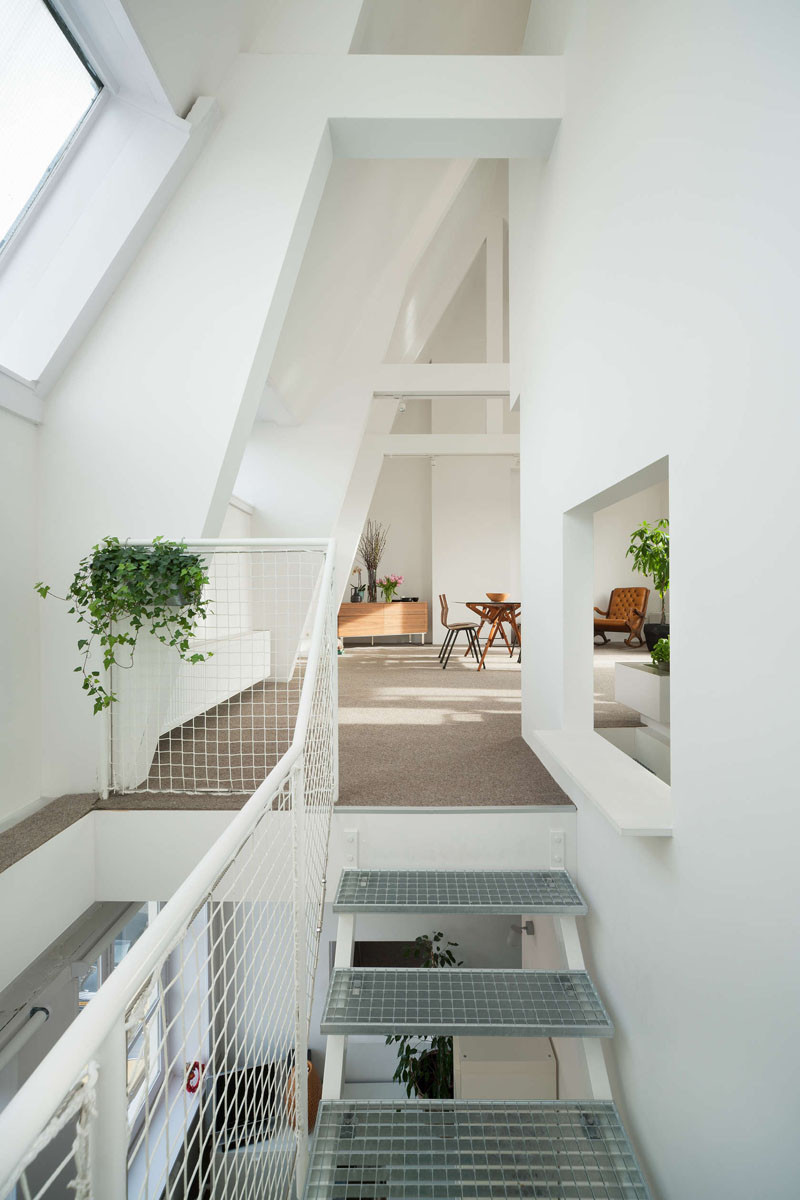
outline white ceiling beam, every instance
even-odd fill
[[[379,365],[374,372],[374,395],[379,396],[407,396],[452,395],[509,396],[509,364],[501,362],[486,363],[387,363]]]
[[[394,158],[399,157],[472,157],[511,158],[537,156],[550,150],[564,106],[564,77],[562,60],[556,56],[350,56],[343,61],[337,59],[334,103],[329,108],[334,154],[346,157]]]
[[[391,456],[503,455],[516,456],[520,454],[520,440],[518,434],[444,434],[393,434],[383,439],[384,455]]]

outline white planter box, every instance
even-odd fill
[[[617,662],[615,668],[615,697],[617,701],[630,707],[660,725],[669,727],[670,721],[670,676],[647,663],[633,663]]]

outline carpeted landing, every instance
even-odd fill
[[[521,737],[520,666],[503,650],[491,651],[487,670],[478,672],[474,662],[455,651],[445,672],[439,664],[437,646],[349,647],[339,661],[340,805],[368,807],[543,806],[572,804]]]

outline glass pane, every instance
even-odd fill
[[[148,923],[148,906],[146,903],[115,936],[112,948],[112,969],[119,965],[122,960],[147,927]]]
[[[150,1091],[160,1074],[162,1059],[162,1045],[163,1031],[157,980],[155,981],[147,998],[147,1011],[143,1022],[129,1031],[127,1045],[127,1087],[129,1100],[128,1115],[131,1120],[143,1102],[145,1093]],[[145,1025],[147,1030],[147,1048],[145,1042]],[[148,1085],[143,1089],[144,1082]]]
[[[99,88],[42,0],[0,0],[0,196],[0,244],[5,242],[15,223],[33,198],[97,96]]]
[[[100,985],[99,980],[99,963],[95,963],[85,978],[80,981],[79,988],[79,1009],[83,1009],[95,995]]]

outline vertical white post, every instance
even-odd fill
[[[502,217],[498,217],[492,223],[486,238],[486,362],[503,362],[504,338],[504,235]]]
[[[485,297],[486,343],[486,361],[492,363],[502,362],[504,354],[504,241],[502,218],[497,218],[492,223],[486,238],[486,293]],[[509,401],[501,397],[486,397],[486,432],[490,434],[502,433],[504,425],[504,411]]]
[[[295,1180],[297,1197],[302,1197],[308,1165],[308,1076],[307,1072],[308,1032],[306,916],[306,863],[304,770],[302,760],[291,772],[293,872],[294,895],[293,906],[295,957],[295,1124],[297,1147]]]
[[[606,1067],[603,1049],[598,1038],[583,1038],[581,1042],[584,1053],[591,1097],[595,1099],[613,1099]],[[554,920],[554,930],[568,969],[573,970],[586,970],[575,918],[563,916]]]
[[[123,1020],[118,1020],[100,1047],[96,1056],[98,1070],[96,1092],[96,1116],[93,1121],[90,1148],[91,1197],[124,1197],[127,1193],[127,1162],[128,1140],[127,1115],[127,1056],[126,1035]]]
[[[327,1041],[322,1099],[341,1099],[344,1085],[346,1065],[347,1037],[343,1035],[329,1035]],[[356,913],[341,913],[338,920],[334,964],[334,968],[352,967],[355,941]]]
[[[331,700],[331,735],[332,804],[335,805],[339,796],[339,756],[338,721],[338,612],[334,602],[334,596],[335,576],[333,577],[330,593],[326,600],[328,607],[328,617],[330,636],[330,645],[333,649],[332,657],[333,661],[330,674]]]
[[[111,763],[111,746],[112,742],[111,723],[112,718],[111,709],[107,708],[100,713],[99,752],[98,788],[102,800],[107,800],[110,789]]]
[[[108,798],[111,784],[112,766],[112,739],[113,735],[112,722],[112,705],[101,711],[100,715],[98,737],[98,790],[103,801]],[[108,693],[112,692],[112,674],[111,669],[103,669],[103,685]]]

